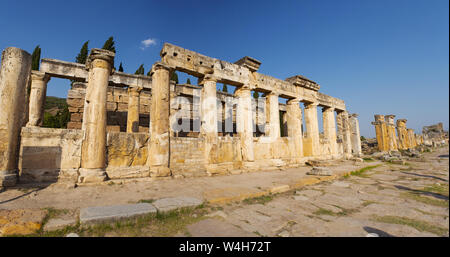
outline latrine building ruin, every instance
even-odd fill
[[[349,158],[362,154],[357,114],[348,114],[344,101],[319,92],[320,86],[315,82],[299,75],[282,80],[257,72],[261,63],[256,59],[245,57],[233,63],[209,57],[166,43],[161,50],[161,60],[152,66],[151,76],[126,74],[114,70],[114,53],[103,49],[92,49],[85,65],[51,59],[42,59],[39,71],[31,71],[31,56],[23,50],[11,47],[3,50],[0,74],[0,186],[11,186],[18,182],[44,182],[67,181],[82,183],[95,182],[118,178],[155,177],[183,177],[232,174],[257,170],[299,166],[312,159],[332,159]],[[42,128],[43,113],[47,84],[52,77],[69,79],[75,82],[68,94],[67,102],[72,116],[67,129]],[[184,72],[198,78],[198,85],[176,85],[170,78],[173,71]],[[218,92],[216,88],[217,82],[237,87],[233,94]],[[323,133],[319,133],[318,108],[322,108]],[[251,91],[261,92],[264,96],[257,100],[252,98]]]

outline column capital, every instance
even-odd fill
[[[334,112],[335,110],[335,108],[333,107],[328,106],[324,106],[322,110],[324,112]]]
[[[150,76],[153,75],[154,72],[161,69],[164,69],[170,72],[171,71],[174,69],[172,68],[166,64],[161,62],[157,62],[155,63],[154,63],[150,72]]]
[[[320,104],[317,102],[309,102],[311,103],[306,103],[305,106],[305,108],[314,108],[318,106]]]
[[[356,113],[352,113],[354,114],[349,115],[349,117],[353,118],[357,118],[359,115]]]
[[[115,53],[111,51],[103,49],[96,48],[92,48],[90,53],[86,61],[86,69],[90,69],[93,61],[98,59],[103,60],[109,63],[111,66],[112,67],[114,66],[114,61]],[[112,73],[112,68],[111,70]]]
[[[143,89],[143,87],[128,87],[128,94],[135,95],[135,94],[139,95],[139,94]]]
[[[299,105],[300,99],[298,98],[295,98],[287,100],[286,104],[291,105]]]
[[[35,80],[41,80],[45,82],[46,84],[50,79],[51,77],[46,73],[44,72],[33,70],[31,72],[31,77],[32,81]]]
[[[201,79],[200,77],[199,84],[200,85],[202,85],[207,82],[216,82],[220,79],[218,77],[212,74],[208,74],[204,75]]]

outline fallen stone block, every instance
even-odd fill
[[[289,191],[290,188],[289,185],[280,185],[282,186],[277,186],[273,187],[270,189],[270,193],[281,193]]]
[[[157,211],[161,212],[165,212],[173,210],[180,208],[191,207],[196,207],[202,204],[204,202],[201,200],[196,198],[190,197],[175,197],[171,198],[164,198],[157,200],[156,201],[152,203],[157,210]]]
[[[125,218],[135,217],[157,212],[156,208],[152,205],[147,203],[140,203],[136,204],[121,205],[111,206],[89,207],[80,210],[80,224],[98,223],[107,221],[118,220]]]
[[[313,167],[311,171],[307,172],[308,175],[326,176],[330,176],[332,175],[332,171],[329,169],[325,167]]]

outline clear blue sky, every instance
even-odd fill
[[[114,36],[117,50],[116,67],[122,61],[126,72],[132,73],[144,62],[146,72],[158,58],[163,42],[169,42],[214,57],[233,62],[246,55],[256,58],[262,62],[259,72],[283,79],[296,74],[301,74],[321,84],[321,92],[344,100],[350,113],[359,113],[361,135],[373,137],[375,133],[371,123],[374,114],[394,114],[399,118],[408,118],[407,126],[421,132],[421,127],[442,121],[446,130],[449,122],[449,0],[339,0],[319,1],[307,0],[285,1],[188,1],[113,1],[21,1],[1,0],[0,26],[1,30],[0,50],[13,45],[31,52],[38,43],[42,49],[41,57],[73,61],[84,41],[90,40],[89,47],[101,47],[109,36]],[[69,82],[53,78],[49,84],[48,95],[66,97]],[[144,47],[143,41],[148,39],[148,47]]]

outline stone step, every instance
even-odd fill
[[[80,224],[100,223],[102,222],[118,220],[126,218],[130,218],[144,215],[157,212],[156,208],[152,205],[147,203],[140,203],[136,204],[119,205],[111,206],[106,206],[92,207],[82,208],[80,211]]]
[[[173,210],[180,208],[192,207],[196,207],[202,204],[204,202],[201,200],[196,198],[190,197],[173,197],[171,198],[164,198],[157,200],[156,201],[152,203],[156,208],[159,212],[165,212]]]

